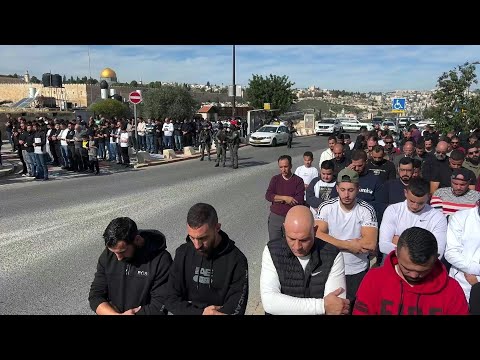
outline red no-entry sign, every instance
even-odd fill
[[[136,91],[134,91],[129,94],[129,101],[134,104],[140,104],[138,103],[142,102],[142,97],[140,93]]]

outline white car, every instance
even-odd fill
[[[259,129],[255,132],[250,135],[249,140],[249,144],[253,146],[258,145],[264,145],[275,146],[279,144],[286,143],[288,142],[288,130],[287,126],[283,125],[264,125]]]
[[[425,119],[427,120],[423,120],[416,123],[416,125],[419,129],[423,129],[427,126],[425,125],[430,125],[434,126],[435,125],[434,121],[430,119]]]
[[[343,132],[343,129],[341,121],[337,119],[333,118],[327,118],[320,120],[316,121],[316,126],[315,131],[317,136],[327,134],[333,135],[338,134]]]
[[[354,119],[350,119],[346,120],[342,120],[342,124],[344,132],[358,132],[362,126],[366,126],[367,130],[370,131],[374,129],[373,125],[369,123],[364,123]]]

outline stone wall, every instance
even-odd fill
[[[34,87],[39,95],[47,97],[53,97],[57,99],[72,102],[73,106],[77,103],[76,107],[88,106],[87,101],[87,84],[65,84],[63,88],[53,88],[45,87],[41,84],[25,83],[17,84],[14,83],[10,84],[0,84],[0,101],[11,101],[15,103],[25,98],[29,97],[29,89]]]

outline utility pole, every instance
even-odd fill
[[[233,45],[233,84],[233,92],[232,111],[232,117],[235,117],[235,102],[236,96],[235,71],[235,45]]]

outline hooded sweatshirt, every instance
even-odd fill
[[[188,235],[186,239],[186,243],[181,245],[176,251],[174,262],[169,274],[167,307],[168,311],[176,315],[202,315],[204,309],[212,305],[221,306],[220,312],[233,315],[241,315],[245,313],[248,297],[248,266],[246,257],[235,245],[225,232],[219,231],[222,240],[208,257],[198,253]]]
[[[106,248],[100,256],[95,276],[90,289],[89,298],[90,306],[94,312],[102,302],[110,302],[120,313],[139,306],[143,307],[135,314],[140,315],[162,315],[167,313],[164,307],[169,268],[172,262],[171,256],[166,249],[166,241],[164,235],[156,230],[140,230],[139,235],[145,239],[144,247],[136,248],[133,258],[126,261],[119,261],[114,253]]]
[[[440,260],[436,259],[433,269],[424,279],[422,283],[412,286],[399,276],[395,268],[398,263],[394,250],[388,256],[383,266],[368,271],[358,290],[353,315],[467,315],[469,311],[467,302],[462,289],[457,281],[449,276]]]

